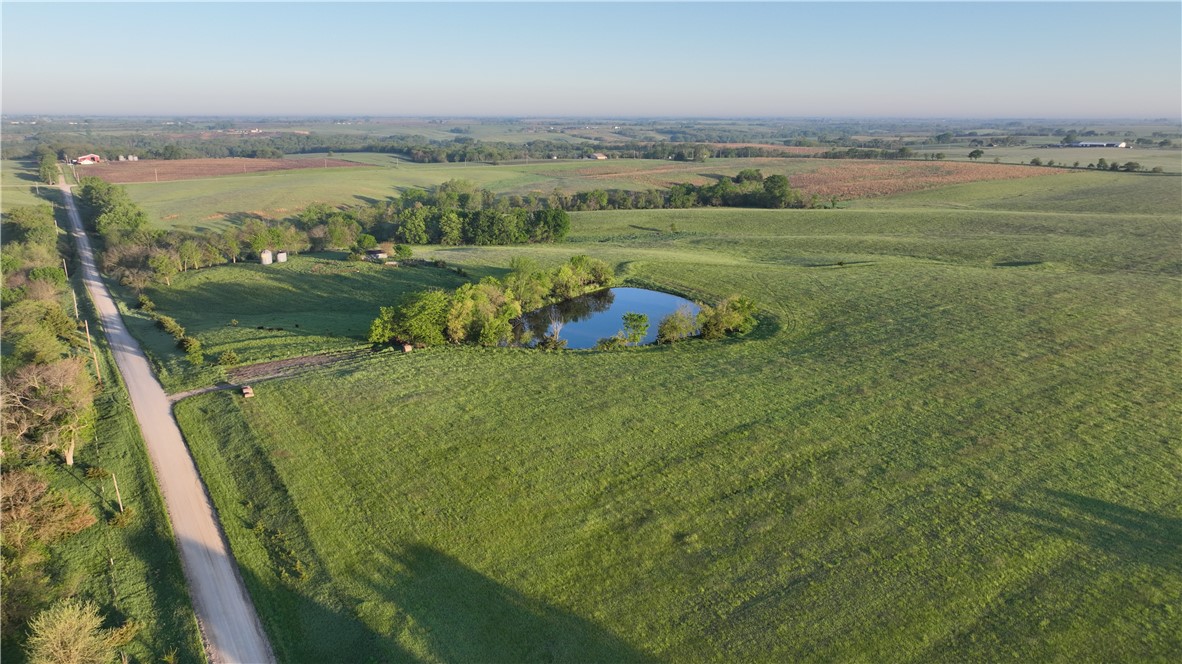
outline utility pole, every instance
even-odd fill
[[[88,321],[84,321],[90,353],[91,353],[97,378],[100,385],[103,383],[100,366],[91,340]]]

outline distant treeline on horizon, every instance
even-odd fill
[[[53,153],[59,160],[91,152],[112,160],[123,154],[148,159],[221,158],[228,157],[279,158],[286,154],[365,152],[391,153],[419,163],[494,162],[533,159],[576,159],[596,156],[693,161],[707,158],[808,157],[784,151],[783,147],[814,147],[818,153],[838,149],[896,150],[905,146],[976,142],[1000,145],[1023,145],[1028,137],[1056,137],[1062,140],[1116,135],[1078,121],[1055,126],[1019,122],[965,124],[950,128],[948,123],[887,121],[743,122],[677,121],[627,124],[605,128],[616,140],[581,137],[577,132],[595,127],[549,127],[550,133],[567,132],[581,142],[543,138],[522,142],[478,139],[470,135],[472,124],[438,120],[427,123],[447,126],[454,138],[430,138],[420,135],[380,135],[381,124],[361,122],[375,131],[349,134],[258,128],[265,123],[212,122],[197,124],[181,121],[166,125],[149,125],[128,121],[128,128],[113,120],[93,134],[94,122],[83,120],[81,126],[28,125],[6,118],[7,131],[0,149],[4,159],[38,158]],[[1156,129],[1144,137],[1122,130],[1120,138],[1149,147],[1182,137],[1182,126],[1172,131]],[[128,131],[105,135],[102,130],[121,128]],[[520,130],[521,123],[505,122],[508,127]],[[350,121],[333,121],[334,128]]]

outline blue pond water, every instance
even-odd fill
[[[662,292],[636,288],[614,288],[595,292],[558,304],[525,314],[523,321],[535,340],[548,334],[555,316],[562,321],[559,337],[567,341],[568,349],[584,349],[594,347],[599,339],[610,337],[623,329],[623,314],[628,313],[640,313],[648,316],[649,326],[648,333],[642,343],[647,344],[655,341],[658,325],[661,319],[685,305],[695,317],[700,308],[689,300]]]

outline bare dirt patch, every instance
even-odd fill
[[[370,356],[374,351],[367,349],[363,350],[322,354],[254,364],[238,367],[227,371],[227,378],[232,382],[238,384],[245,384],[250,382],[274,378],[291,376],[315,368]]]
[[[262,159],[240,158],[204,159],[116,161],[77,167],[79,177],[94,176],[115,184],[182,180],[264,172],[311,168],[364,167],[364,164],[334,159]]]

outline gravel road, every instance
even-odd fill
[[[171,403],[154,375],[143,351],[124,325],[109,291],[99,277],[89,239],[85,234],[68,184],[60,184],[71,225],[71,234],[78,249],[82,265],[82,278],[95,305],[104,331],[129,394],[170,519],[209,660],[216,664],[228,663],[259,664],[275,661],[268,642],[216,519],[208,496],[171,411]]]

